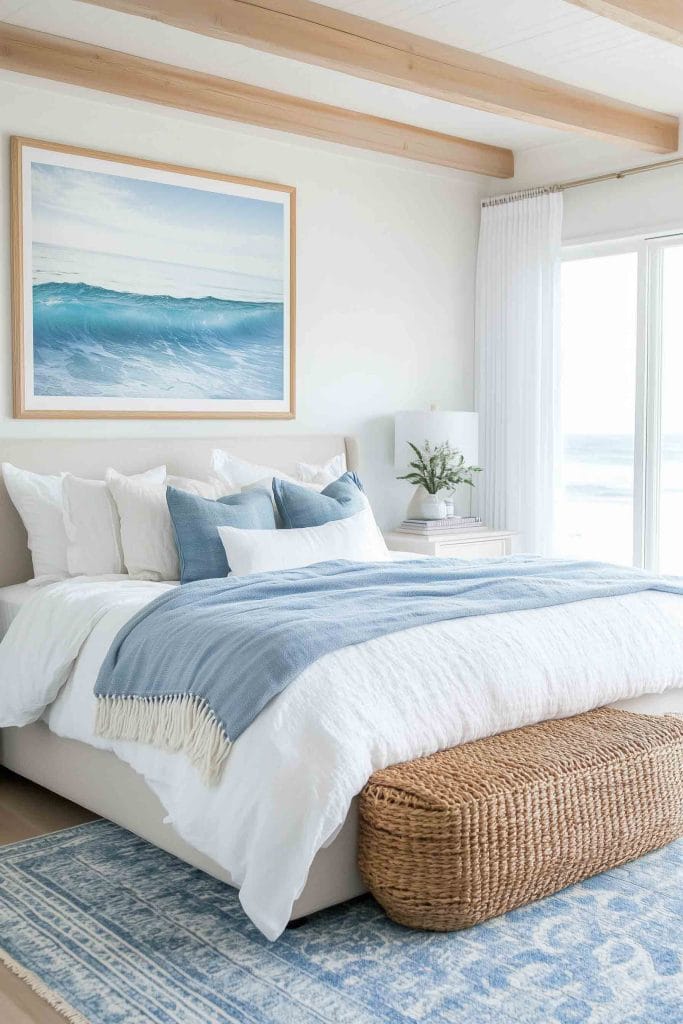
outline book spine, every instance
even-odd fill
[[[435,521],[429,525],[407,521],[400,524],[402,528],[418,530],[428,532],[437,530],[450,529],[469,528],[482,525],[481,520],[466,520],[468,521],[442,522]]]
[[[461,526],[473,525],[477,525],[481,523],[481,519],[477,517],[456,517],[437,520],[416,520],[410,519],[403,521],[402,526],[406,526],[417,527],[422,529],[449,528],[457,528]]]
[[[405,526],[396,527],[396,531],[410,534],[418,536],[441,536],[447,534],[459,532],[466,532],[470,530],[475,530],[483,528],[483,523],[476,524],[468,524],[458,527],[446,527],[438,529],[426,530]]]

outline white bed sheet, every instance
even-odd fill
[[[0,588],[0,642],[11,624],[24,604],[37,592],[39,585],[32,581]]]
[[[56,586],[60,594],[71,593],[75,608],[88,586],[107,609],[88,630],[65,685],[44,716],[56,734],[110,750],[140,773],[165,806],[169,821],[186,841],[221,865],[238,887],[245,911],[268,938],[276,938],[288,922],[292,904],[303,889],[315,853],[335,837],[354,797],[376,769],[499,731],[653,694],[639,709],[683,711],[683,597],[652,592],[539,609],[444,622],[407,630],[328,654],[313,665],[269,705],[234,744],[219,785],[207,787],[182,753],[172,754],[142,744],[106,741],[94,736],[94,679],[115,634],[133,613],[166,589],[169,584],[112,582],[105,589],[85,580]],[[73,607],[55,630],[61,604],[55,600],[52,620],[25,612],[23,624],[36,652],[54,646],[35,681],[40,686],[52,663],[65,666],[60,636],[78,625]],[[5,685],[13,676],[0,657],[0,722]]]
[[[21,583],[0,588],[0,642],[3,638],[11,623],[15,619],[23,605],[43,587],[57,581],[51,577],[40,580],[32,580]],[[390,560],[400,561],[421,557],[411,552],[389,552]],[[99,578],[117,582],[125,580],[127,576],[118,574]]]

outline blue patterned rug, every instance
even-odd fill
[[[321,913],[300,928],[288,930],[276,944],[269,944],[244,917],[234,891],[107,821],[98,821],[0,849],[0,957],[72,1021],[96,1024],[460,1024],[683,1024],[683,842],[469,931],[450,934],[414,932],[392,924],[369,897]]]

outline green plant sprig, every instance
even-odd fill
[[[473,476],[482,471],[481,467],[473,466],[466,466],[463,454],[446,441],[434,446],[426,440],[421,450],[413,442],[407,442],[416,457],[409,464],[411,471],[397,478],[422,487],[433,496],[443,489],[452,490],[461,483],[474,487]]]

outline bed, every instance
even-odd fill
[[[518,672],[527,671],[529,649],[550,633],[588,665],[592,657],[580,640],[603,627],[607,644],[617,633],[616,624],[627,618],[623,645],[617,639],[613,650],[601,650],[600,689],[575,699],[570,693],[537,711],[520,701],[507,726],[541,717],[558,717],[604,703],[650,713],[683,712],[683,600],[672,595],[635,595],[601,604],[602,621],[588,600],[573,613],[571,629],[562,610],[551,609],[487,616],[442,628],[429,626],[429,649],[434,648],[434,686],[445,699],[449,693],[438,673],[438,658],[457,651],[459,663],[464,659],[474,685],[493,685],[483,671],[509,654],[512,674],[516,649]],[[211,843],[190,843],[169,822],[169,813],[151,787],[160,790],[135,753],[118,746],[119,754],[64,735],[58,724],[77,706],[75,672],[50,714],[27,726],[2,730],[1,760],[6,767],[110,819],[173,854],[224,881],[235,885],[235,877],[206,852]],[[358,448],[353,440],[335,435],[186,440],[3,441],[1,458],[35,472],[67,471],[99,479],[108,464],[132,474],[164,461],[174,474],[198,477],[207,475],[210,449],[221,446],[241,457],[291,472],[296,460],[320,464],[345,449],[349,469],[358,470]],[[345,803],[343,816],[331,816],[311,847],[316,850],[294,903],[284,899],[288,917],[295,919],[360,894],[365,891],[356,867],[357,827],[356,800]],[[24,530],[0,482],[0,628],[8,623],[33,587],[20,586],[31,574]],[[394,679],[400,678],[402,664],[414,654],[417,630],[405,630],[389,645],[375,640],[364,646],[367,661],[361,664],[358,647],[345,656],[346,676],[363,679],[368,689],[387,664]],[[431,752],[431,738],[416,747],[408,727],[394,751],[376,750],[376,759],[349,785],[357,793],[376,765]],[[641,638],[649,629],[661,661],[651,668],[643,654]],[[268,937],[276,938],[284,911],[280,907],[278,921],[259,920],[255,911],[251,916]],[[498,679],[490,694],[492,707],[500,703],[504,680]],[[453,734],[445,729],[436,746],[454,745]],[[538,691],[543,690],[545,669],[539,652]],[[416,696],[406,693],[404,708],[394,708],[400,719]],[[652,693],[642,680],[652,671]],[[86,669],[82,669],[80,687],[89,684]],[[290,687],[290,704],[297,699],[296,687]],[[320,688],[327,681],[319,674],[314,684]],[[375,709],[370,700],[367,712],[370,718]],[[378,724],[378,747],[384,741]]]
[[[166,819],[165,809],[141,777],[128,765],[110,753],[54,734],[42,720],[20,729],[4,729],[0,734],[0,762],[12,771],[128,829],[191,864],[230,884],[231,878],[218,864],[183,841]],[[21,440],[0,442],[0,459],[39,473],[68,472],[95,479],[102,478],[105,466],[112,465],[127,473],[142,472],[150,466],[166,463],[170,473],[201,478],[208,474],[211,450],[220,447],[252,462],[275,466],[290,474],[297,460],[320,465],[344,450],[349,470],[359,470],[359,454],[357,440],[339,435],[292,435],[285,437],[141,440]],[[321,850],[312,868],[306,888],[297,901],[292,914],[293,920],[365,892],[356,866],[357,814],[355,802],[347,821],[333,845]],[[0,474],[0,586],[4,591],[0,612],[2,634],[34,589],[25,583],[33,573],[23,525],[7,494]]]

